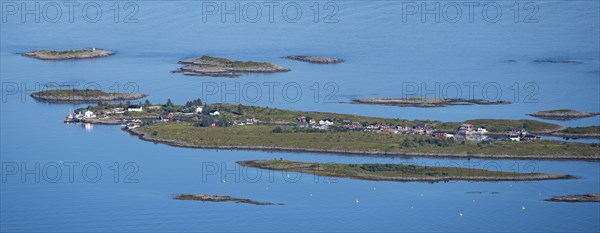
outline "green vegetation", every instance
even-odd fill
[[[239,161],[239,165],[264,169],[297,172],[315,174],[321,176],[341,177],[354,179],[369,180],[406,181],[436,181],[459,180],[497,181],[508,180],[533,180],[556,179],[562,179],[573,178],[568,175],[557,174],[525,173],[507,172],[477,169],[473,168],[450,167],[434,166],[421,166],[410,164],[349,164],[319,163],[299,162],[283,160],[252,160],[250,161]]]
[[[47,90],[43,91],[35,92],[31,94],[32,98],[40,101],[53,102],[85,103],[101,101],[131,100],[142,98],[148,95],[143,94],[135,93],[121,93],[113,92],[109,93],[94,89],[70,89],[68,90]]]
[[[557,133],[576,134],[596,134],[600,135],[600,126],[589,126],[587,127],[569,127],[563,130],[557,132]]]
[[[234,68],[239,68],[258,67],[271,67],[271,64],[266,62],[262,62],[242,61],[237,61],[224,58],[215,57],[209,56],[203,56],[199,59],[203,60],[210,61],[217,63],[219,63],[218,66],[222,66]]]
[[[93,97],[97,97],[102,96],[109,97],[114,95],[114,93],[108,93],[100,90],[90,89],[71,89],[67,90],[48,90],[44,91],[36,92],[37,95],[42,96],[63,96],[70,97],[74,96]]]
[[[292,130],[276,129],[277,126],[262,125],[210,128],[198,127],[193,124],[185,123],[164,123],[140,127],[134,131],[145,134],[145,139],[152,140],[168,140],[192,147],[205,147],[255,149],[274,149],[285,150],[386,155],[410,155],[443,156],[476,157],[563,159],[591,159],[596,160],[600,158],[599,154],[600,148],[598,144],[591,144],[551,141],[521,142],[499,141],[491,141],[483,143],[466,142],[443,138],[433,138],[429,136],[394,134],[386,134],[371,132],[335,132],[331,131],[309,132],[296,131]]]
[[[523,128],[529,131],[536,132],[558,130],[561,126],[554,124],[548,123],[532,120],[515,120],[493,119],[476,119],[474,120],[468,120],[464,123],[472,124],[476,127],[485,127],[488,131],[493,132],[505,132],[510,130],[514,128]]]

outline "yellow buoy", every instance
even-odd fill
[[[460,211],[459,216],[462,217],[463,215],[462,211],[461,213]]]

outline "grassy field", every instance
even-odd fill
[[[373,123],[408,126],[412,127],[420,123],[426,123],[430,126],[442,130],[455,131],[463,122],[445,122],[426,120],[412,120],[372,117],[348,114],[344,114],[323,112],[309,112],[289,110],[285,110],[273,108],[252,106],[242,106],[244,115],[237,114],[238,105],[224,104],[211,104],[206,108],[217,110],[226,116],[234,119],[257,118],[263,121],[296,123],[295,118],[301,116],[311,117],[316,120],[329,119],[333,119],[336,125],[342,125],[341,120],[346,119],[350,121],[355,121],[363,123]],[[472,124],[476,127],[484,127],[491,132],[499,132],[503,133],[513,128],[518,128],[522,127],[534,132],[548,131],[561,129],[559,125],[532,120],[513,120],[491,119],[477,119],[464,122]]]
[[[295,172],[308,173],[323,176],[339,177],[355,179],[368,180],[407,181],[436,181],[459,180],[498,181],[505,180],[536,180],[551,179],[572,178],[571,176],[558,174],[524,173],[495,171],[470,168],[434,166],[421,166],[409,164],[350,164],[318,163],[300,162],[281,160],[252,160],[248,161],[239,161],[239,165],[264,169]]]
[[[399,134],[385,134],[370,132],[333,132],[329,131],[317,132],[296,132],[284,129],[282,133],[273,132],[276,127],[264,125],[242,126],[235,126],[219,128],[209,128],[199,127],[186,123],[165,123],[145,126],[135,130],[145,134],[148,139],[160,139],[180,142],[194,147],[253,148],[282,148],[286,150],[307,150],[328,152],[378,154],[409,154],[433,156],[488,157],[566,159],[572,158],[583,159],[599,159],[600,147],[596,144],[589,144],[553,141],[522,142],[494,141],[486,143],[476,143],[443,138],[435,138],[428,136],[405,135]]]

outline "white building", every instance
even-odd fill
[[[477,129],[477,133],[479,134],[483,134],[487,133],[487,130],[485,128],[481,128],[481,127]]]
[[[203,111],[203,107],[202,106],[198,106],[195,110],[195,113],[201,113]]]
[[[88,111],[85,112],[83,116],[85,118],[95,118],[96,116],[94,113],[94,112],[88,110]]]
[[[128,105],[127,111],[132,112],[142,112],[143,110],[143,106],[141,105],[130,105],[129,107]]]
[[[220,116],[220,112],[218,111],[213,111],[215,112],[210,112],[209,115],[214,116]]]

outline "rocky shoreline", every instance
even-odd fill
[[[30,96],[36,100],[41,102],[64,103],[92,103],[102,101],[111,101],[130,100],[134,100],[142,98],[149,96],[145,94],[133,93],[109,93],[92,90],[60,90],[58,91],[52,90],[50,91],[43,91],[32,93]]]
[[[197,194],[178,194],[172,199],[179,200],[188,200],[208,202],[226,202],[243,203],[257,205],[284,205],[280,203],[262,202],[255,201],[250,199],[238,198],[225,195],[219,195]]]
[[[366,98],[364,99],[353,99],[350,103],[357,104],[365,104],[388,105],[402,107],[418,107],[423,108],[444,107],[460,105],[493,105],[512,104],[508,101],[491,101],[480,99],[473,99],[453,98],[449,99],[439,98]]]
[[[554,196],[550,198],[545,200],[545,201],[556,202],[600,202],[600,193],[593,193],[591,194],[582,194],[574,195],[558,196]]]
[[[286,56],[281,58],[287,59],[305,62],[311,63],[324,64],[335,64],[343,62],[345,60],[335,58],[316,56]]]
[[[183,65],[180,69],[171,72],[174,73],[182,73],[189,76],[198,76],[221,77],[228,77],[233,78],[241,76],[244,73],[264,73],[287,72],[291,70],[289,69],[275,64],[264,62],[238,61],[222,58],[207,56],[203,56],[199,58],[191,58],[180,61],[177,63]]]
[[[577,111],[569,109],[558,109],[560,110],[555,110],[541,111],[534,113],[530,114],[526,114],[528,115],[539,118],[553,120],[571,120],[583,118],[592,117],[600,115],[600,113],[598,112],[593,112]]]
[[[508,159],[513,160],[517,159],[554,160],[572,160],[595,161],[600,161],[600,154],[594,156],[568,155],[543,156],[537,155],[521,155],[517,156],[513,155],[509,155],[461,154],[421,153],[404,153],[380,151],[365,151],[345,150],[323,149],[304,148],[284,147],[254,146],[222,146],[200,145],[196,145],[174,140],[170,140],[154,138],[140,131],[139,128],[135,128],[131,129],[123,128],[124,131],[145,141],[164,144],[176,147],[204,149],[242,150],[267,151],[296,152],[302,153],[303,152],[315,153],[338,154],[348,155],[371,156],[402,157],[420,157],[443,158],[472,159],[470,158],[495,159]]]
[[[109,51],[97,49],[91,49],[89,50],[67,50],[63,51],[45,50],[36,50],[21,54],[24,56],[38,59],[43,60],[66,60],[85,59],[89,59],[102,57],[106,57],[115,54]]]

